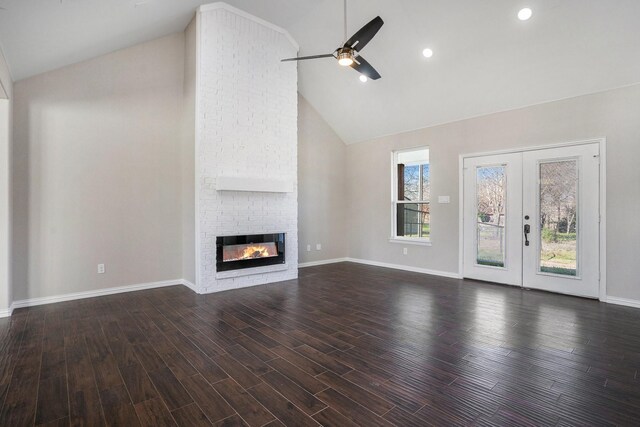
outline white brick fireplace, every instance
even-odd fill
[[[200,6],[195,23],[195,171],[196,287],[204,293],[297,278],[297,71],[295,63],[281,63],[279,59],[296,55],[297,45],[284,30],[223,3]],[[216,272],[216,237],[264,233],[286,233],[286,264],[222,272]]]

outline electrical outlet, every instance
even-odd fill
[[[105,264],[98,264],[98,266],[97,270],[98,274],[104,274],[105,272]]]
[[[308,252],[311,251],[311,245],[307,245],[307,250]]]
[[[317,244],[316,245],[316,250],[319,251],[323,248],[322,247],[320,243],[319,243]]]
[[[406,248],[403,248],[403,254],[406,255],[408,254],[408,248],[404,247]]]

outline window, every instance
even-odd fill
[[[429,150],[426,146],[409,150],[398,151],[393,153],[393,187],[392,216],[393,220],[392,229],[392,239],[411,240],[418,242],[428,242],[430,237],[430,177]]]

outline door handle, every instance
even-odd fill
[[[530,233],[530,226],[529,224],[525,224],[524,226],[524,230],[525,246],[529,246],[528,234]]]

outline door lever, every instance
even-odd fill
[[[530,233],[530,226],[529,224],[525,224],[524,226],[524,230],[525,246],[529,246],[528,234]]]

